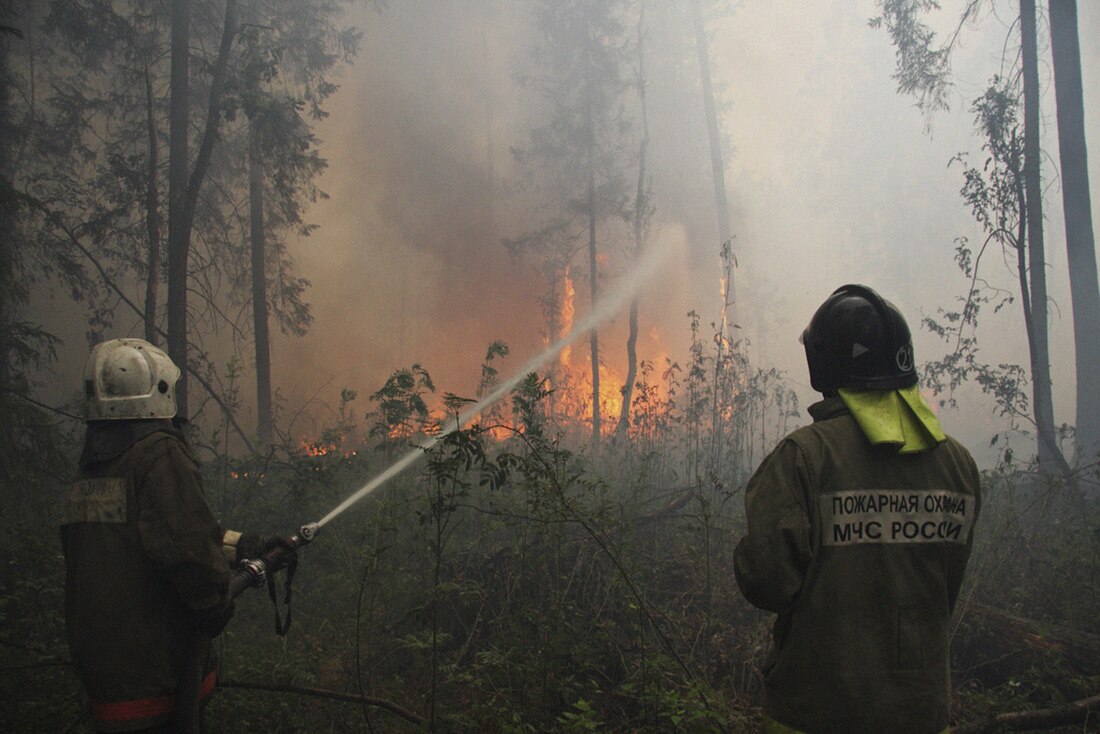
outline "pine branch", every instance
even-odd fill
[[[34,399],[20,391],[1,385],[0,386],[0,391],[8,393],[20,398],[25,401],[38,407],[58,415],[75,421],[82,422],[86,419],[83,418]]]
[[[77,233],[63,221],[61,215],[53,211],[44,202],[24,194],[23,199],[30,206],[43,214],[49,222],[62,231],[73,246],[84,255],[99,273],[107,287],[111,289],[134,313],[144,321],[144,310],[130,299],[96,257],[83,243]],[[193,367],[188,363],[187,372],[199,382],[222,410],[250,453],[257,453],[247,434],[239,424],[231,408],[208,381]],[[158,333],[167,338],[167,333],[158,328]],[[197,345],[189,342],[190,346],[198,349]]]

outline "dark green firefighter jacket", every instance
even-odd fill
[[[182,434],[167,421],[109,421],[90,423],[79,472],[68,494],[60,530],[66,565],[66,629],[75,668],[90,697],[92,714],[100,731],[122,731],[170,722],[176,709],[176,693],[188,645],[223,604],[231,570],[222,548],[222,530],[204,499],[198,466]],[[214,659],[210,654],[204,674],[203,695],[214,686]]]
[[[741,590],[752,604],[776,613],[772,649],[764,669],[765,712],[777,722],[806,733],[933,734],[949,726],[949,624],[972,545],[972,530],[980,505],[979,474],[972,457],[951,437],[920,453],[900,454],[891,446],[872,446],[840,398],[832,397],[810,407],[813,423],[788,435],[764,461],[747,485],[746,500],[748,531],[735,550],[735,573]]]

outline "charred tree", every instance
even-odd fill
[[[1074,331],[1076,382],[1076,464],[1081,465],[1095,461],[1100,453],[1100,383],[1095,379],[1096,365],[1100,363],[1100,301],[1085,136],[1081,63],[1076,0],[1049,0],[1049,16],[1056,102],[1063,206]]]

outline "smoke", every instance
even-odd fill
[[[538,227],[543,204],[529,195],[510,153],[537,121],[537,99],[515,74],[527,62],[535,34],[530,3],[404,1],[378,13],[360,9],[352,20],[366,31],[361,53],[344,77],[320,133],[330,165],[321,186],[332,196],[309,213],[322,228],[295,251],[300,271],[313,282],[314,333],[276,342],[276,382],[291,407],[317,396],[331,402],[342,387],[374,392],[392,370],[418,362],[430,371],[439,389],[473,396],[486,345],[501,338],[512,348],[504,373],[546,347],[540,299],[545,286],[532,262],[510,258],[500,240]],[[886,34],[866,27],[874,3],[827,2],[813,5],[790,1],[742,4],[708,23],[713,69],[724,106],[720,111],[734,239],[738,326],[755,362],[784,369],[806,405],[812,400],[797,336],[817,306],[840,283],[861,282],[877,288],[903,310],[913,327],[919,360],[938,358],[948,347],[918,327],[921,317],[953,304],[967,284],[951,260],[956,237],[981,237],[958,195],[962,173],[946,163],[959,150],[981,155],[967,106],[998,68],[1007,28],[991,17],[969,32],[955,59],[957,82],[952,110],[936,117],[927,135],[925,118],[893,88],[894,51]],[[652,192],[656,210],[650,246],[683,240],[687,252],[642,293],[642,358],[654,359],[659,351],[683,360],[688,342],[687,311],[696,310],[705,324],[720,319],[721,275],[707,143],[690,24],[680,4],[650,3],[647,58]],[[1072,343],[1067,305],[1052,326],[1057,420],[1073,422]],[[989,359],[1027,363],[1019,314],[1007,312],[989,318]],[[997,429],[989,399],[974,395],[981,408],[944,416],[945,425],[979,449]],[[1051,289],[1057,304],[1068,304],[1059,204],[1052,194],[1048,213]],[[625,314],[601,326],[601,351],[609,366],[624,364]],[[625,225],[600,231],[613,280],[629,243]],[[1098,51],[1085,47],[1085,100],[1098,100]],[[1012,287],[1012,274],[998,262],[987,273],[996,283]],[[1098,23],[1095,9],[1080,7],[1082,38]],[[1096,110],[1088,109],[1087,131],[1097,136]],[[584,267],[575,267],[579,294],[586,292]],[[950,26],[953,10],[946,8],[940,20]],[[1057,149],[1050,129],[1046,149]],[[580,299],[578,318],[590,307]]]
[[[317,323],[313,334],[301,340],[281,340],[276,357],[279,385],[308,387],[294,397],[311,396],[313,386],[329,382],[331,396],[344,384],[368,392],[378,388],[391,370],[417,362],[429,369],[439,388],[472,396],[486,347],[495,338],[510,344],[514,362],[542,350],[548,338],[539,301],[546,286],[533,261],[509,256],[500,241],[538,226],[541,204],[524,187],[510,148],[526,143],[535,97],[515,82],[516,71],[526,63],[531,9],[520,4],[457,5],[422,2],[359,18],[365,28],[364,51],[343,80],[330,121],[321,129],[331,167],[321,185],[331,196],[311,212],[323,228],[297,252],[299,268],[315,284],[311,296]],[[674,334],[692,307],[692,279],[678,266],[669,271],[681,275],[654,285],[651,295],[661,310],[647,309],[643,295],[643,315],[668,327],[645,332]],[[623,362],[626,320],[612,315],[602,335],[609,364]],[[602,248],[610,263],[608,281],[624,266],[621,253],[629,242],[621,232],[610,238],[613,225],[601,231]],[[682,222],[671,220],[654,229],[650,247],[665,248],[687,240]],[[700,166],[707,163],[704,136],[695,141]],[[578,283],[586,282],[588,272],[577,266]],[[717,303],[717,273],[711,286]],[[697,185],[705,195],[708,178]],[[712,206],[704,195],[697,206]]]

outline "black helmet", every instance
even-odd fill
[[[802,336],[807,358],[812,388],[823,393],[832,393],[841,388],[888,390],[911,386],[917,383],[910,329],[898,309],[870,288],[862,285],[850,284],[838,288],[817,310]]]

